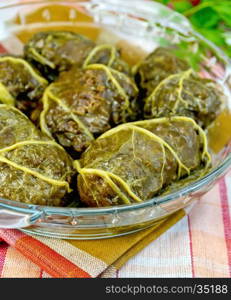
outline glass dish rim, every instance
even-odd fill
[[[60,207],[44,206],[31,204],[21,203],[16,202],[16,201],[0,198],[0,202],[6,200],[9,205],[5,205],[12,209],[20,210],[22,212],[27,212],[35,210],[39,210],[45,213],[58,214],[67,214],[67,212],[75,213],[75,215],[86,215],[111,214],[136,210],[168,203],[180,197],[186,196],[192,193],[196,192],[210,183],[217,178],[224,175],[228,171],[231,166],[231,153],[229,150],[227,157],[215,168],[205,176],[199,180],[195,181],[194,182],[171,193],[163,196],[158,196],[148,200],[141,203],[134,203],[127,205],[113,206],[100,208],[90,208]],[[9,9],[10,7],[14,7],[27,5],[34,4],[32,5],[39,4],[52,3],[47,0],[25,0],[21,3],[20,0],[9,0],[7,1],[3,0],[0,4],[0,11],[4,9]],[[211,47],[215,49],[219,54],[226,62],[231,68],[231,61],[226,55],[223,51],[214,44],[206,39],[197,32],[191,27],[190,29],[193,34],[203,40]],[[64,0],[58,1],[56,0],[51,2],[68,3],[75,3],[81,5],[86,5],[87,1],[69,0]],[[170,9],[160,3],[154,2],[156,5],[166,9],[166,10],[171,11]],[[174,15],[178,15],[187,20],[184,16],[174,11]],[[134,0],[137,2],[142,2],[144,6],[143,0]],[[22,206],[24,207],[20,207],[20,203]]]

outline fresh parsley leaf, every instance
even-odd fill
[[[220,19],[224,21],[228,26],[231,26],[231,3],[230,1],[229,5],[218,5],[214,6],[214,10],[217,12],[220,17]]]
[[[231,17],[231,0],[192,0],[188,1],[184,0],[155,0],[167,5],[171,4],[172,7],[177,11],[184,14],[185,16],[189,18],[194,28],[199,32],[218,46],[223,49],[223,51],[231,57],[230,37]]]
[[[220,17],[218,13],[212,8],[211,7],[207,7],[202,9],[191,16],[190,19],[193,25],[200,28],[214,28],[218,23],[220,19]]]
[[[218,29],[199,28],[196,28],[197,32],[198,31],[208,39],[219,46],[224,46],[225,44],[225,40],[223,36],[222,37],[222,32]]]
[[[159,2],[166,5],[172,0],[157,0],[154,2]]]
[[[189,1],[185,0],[184,1],[176,2],[173,3],[173,8],[177,11],[181,13],[182,13],[187,10],[191,8],[192,8],[192,4]]]

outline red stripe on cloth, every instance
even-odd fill
[[[230,276],[231,276],[231,217],[229,211],[229,206],[227,193],[227,189],[225,181],[224,177],[223,179],[221,179],[219,183],[219,188],[221,201],[222,217],[223,215],[224,232],[227,250],[228,259]]]
[[[23,237],[27,235],[22,232],[17,230],[11,229],[0,229],[0,238],[2,239],[10,245],[14,247],[14,246],[18,239],[22,238]]]
[[[4,54],[8,52],[3,46],[4,45],[0,44],[0,54]]]
[[[5,243],[2,243],[0,246],[0,279],[2,275],[3,266],[4,268],[5,259],[8,247],[10,246]]]
[[[189,214],[187,217],[188,222],[189,238],[190,253],[191,259],[191,264],[192,278],[196,277],[195,276],[194,262],[193,255],[193,250],[192,239],[191,224]]]
[[[52,276],[56,278],[90,278],[91,276],[86,272],[81,269],[53,250],[39,241],[29,236],[26,236],[19,239],[16,243],[15,248],[37,265]]]
[[[58,278],[89,278],[92,276],[62,256],[44,244],[37,240],[17,230],[0,229],[0,235],[7,243],[11,245],[26,257],[46,272],[53,277]]]

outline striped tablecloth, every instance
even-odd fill
[[[188,216],[186,216],[164,234],[129,261],[118,273],[118,277],[191,277],[231,277],[231,172],[223,179],[205,196],[195,205]]]

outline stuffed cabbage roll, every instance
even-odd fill
[[[162,193],[165,189],[173,183],[188,177],[195,172],[202,170],[205,172],[210,168],[211,159],[207,149],[207,141],[204,131],[196,123],[193,119],[185,117],[174,117],[170,119],[164,118],[129,123],[121,125],[105,133],[95,140],[82,155],[80,159],[75,161],[75,166],[78,172],[78,185],[81,201],[92,207],[109,206],[142,202]]]
[[[26,59],[35,65],[42,73],[46,77],[52,82],[58,75],[61,72],[69,70],[74,65],[80,67],[95,63],[101,63],[118,70],[127,73],[129,72],[129,68],[127,64],[121,60],[119,52],[114,46],[104,45],[97,46],[94,42],[86,37],[76,33],[64,31],[49,31],[45,32],[36,33],[26,45],[24,52]]]
[[[163,80],[144,101],[144,114],[145,118],[151,118],[178,115],[191,117],[197,121],[204,128],[214,121],[221,111],[223,95],[221,90],[213,80],[199,78],[190,68],[190,70],[172,75]]]
[[[169,48],[159,47],[149,55],[135,67],[135,70],[137,82],[143,93],[143,96],[146,97],[151,94],[161,81],[166,78],[170,75],[179,73],[180,72],[188,70],[190,68],[188,64],[185,60],[178,58]]]
[[[21,58],[10,56],[2,56],[0,59],[0,102],[6,104],[13,105],[17,105],[21,110],[26,111],[30,108],[33,108],[37,102],[42,96],[44,91],[48,84],[47,80],[40,76],[40,74],[27,62]]]
[[[96,136],[106,131],[111,127],[120,123],[135,119],[137,113],[136,104],[136,98],[138,91],[136,86],[132,79],[121,73],[103,65],[97,64],[93,64],[81,69],[74,67],[69,71],[62,74],[58,80],[50,85],[46,90],[43,97],[43,109],[40,116],[40,127],[42,131],[59,142],[62,146],[78,152],[82,152]]]
[[[0,197],[7,199],[33,204],[54,206],[65,205],[65,198],[71,192],[70,185],[71,179],[75,172],[73,168],[72,160],[62,147],[40,132],[25,115],[15,108],[11,106],[1,104],[0,107]]]

